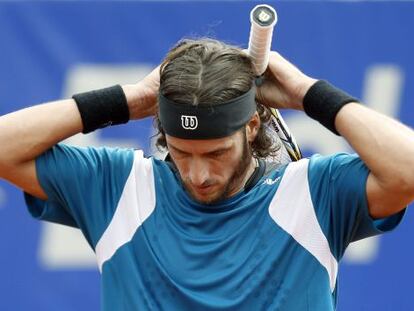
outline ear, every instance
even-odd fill
[[[258,133],[261,123],[260,118],[258,112],[255,112],[251,119],[249,121],[246,125],[246,136],[249,143],[252,143],[255,139]]]

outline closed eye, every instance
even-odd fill
[[[173,152],[175,156],[184,157],[189,156],[190,154],[174,147],[172,146],[170,146],[169,150],[173,151]]]
[[[183,158],[190,156],[190,154],[188,153],[183,152],[179,151],[175,151],[175,153],[176,157]]]
[[[221,150],[217,150],[213,152],[208,153],[207,155],[214,158],[218,158],[226,154],[227,154],[227,153],[229,149],[219,149]]]

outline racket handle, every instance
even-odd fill
[[[250,16],[251,26],[249,39],[248,54],[252,56],[256,76],[261,76],[265,71],[268,64],[274,26],[277,24],[277,13],[271,6],[262,4],[263,5],[258,5],[251,11]]]

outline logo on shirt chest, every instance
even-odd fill
[[[279,181],[280,179],[280,177],[278,177],[274,179],[268,178],[264,180],[263,184],[269,185],[273,185]]]

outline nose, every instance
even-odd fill
[[[191,183],[195,186],[199,187],[203,186],[207,186],[209,183],[210,173],[208,161],[199,158],[195,158],[194,160],[193,158],[189,167],[189,178]]]

